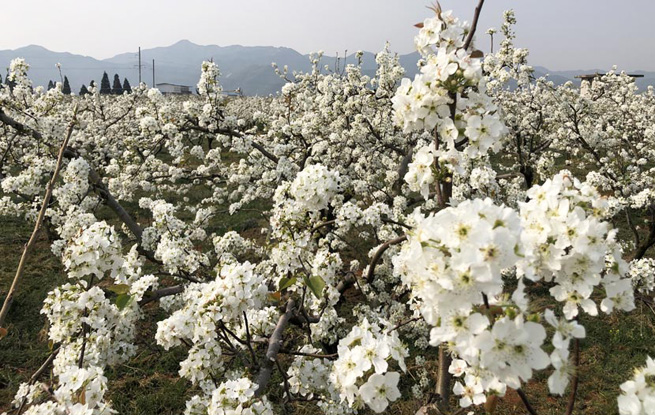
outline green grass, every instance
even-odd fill
[[[48,241],[42,236],[37,242],[25,268],[23,279],[19,285],[13,304],[6,321],[8,335],[0,341],[0,412],[7,409],[20,383],[26,381],[49,355],[45,318],[40,314],[41,304],[50,290],[64,281],[60,262],[51,254]],[[0,263],[0,300],[3,301],[12,282],[24,245],[28,240],[32,230],[29,224],[17,218],[0,218],[0,255],[3,259]]]

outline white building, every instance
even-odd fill
[[[190,94],[192,93],[189,86],[179,85],[168,83],[158,83],[156,86],[162,94]]]

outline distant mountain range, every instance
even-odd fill
[[[222,71],[220,81],[226,91],[240,89],[247,95],[265,95],[277,93],[285,82],[276,75],[270,65],[274,62],[281,68],[286,65],[290,71],[309,71],[311,67],[309,56],[286,47],[249,47],[236,45],[223,47],[214,45],[202,46],[183,40],[169,46],[142,50],[142,80],[152,86],[152,62],[155,61],[155,82],[188,85],[194,90],[199,78],[201,61],[213,59]],[[112,81],[115,74],[128,79],[133,87],[138,84],[138,56],[136,52],[120,54],[108,59],[100,60],[86,56],[50,51],[40,46],[32,45],[17,49],[0,51],[0,68],[8,68],[10,61],[17,57],[25,58],[31,67],[29,73],[35,85],[47,85],[49,80],[60,81],[60,76],[55,64],[61,63],[62,74],[68,77],[73,91],[78,92],[82,84],[88,85],[92,79],[99,83],[105,70]],[[549,74],[551,79],[558,85],[570,80],[578,82],[574,77],[578,75],[606,71],[601,69],[561,71],[552,71],[539,66],[535,68],[537,75]],[[416,72],[417,52],[400,56],[400,63],[407,71],[406,76],[413,77]],[[375,54],[365,51],[362,65],[364,73],[372,76],[375,72]],[[655,84],[655,72],[629,71],[645,75],[636,81],[640,88]],[[322,63],[334,69],[337,58],[324,56]],[[356,57],[352,54],[346,58],[346,63],[356,63]]]

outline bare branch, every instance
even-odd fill
[[[655,245],[655,207],[651,207],[651,211],[650,230],[647,238],[638,248],[633,258],[634,259],[640,259],[644,257],[649,248]]]
[[[537,413],[532,406],[529,401],[526,394],[525,393],[521,388],[517,388],[516,391],[524,405],[526,409],[529,413],[531,415],[537,415]]]
[[[42,134],[34,129],[19,122],[10,117],[0,108],[0,122],[13,128],[21,134],[28,135],[38,140],[42,140],[43,138]]]
[[[245,135],[236,131],[221,129],[215,130],[211,130],[208,128],[200,126],[191,118],[187,118],[190,124],[189,127],[193,130],[199,131],[207,133],[217,133],[227,135],[231,137],[233,136],[242,137]],[[260,144],[253,139],[251,142],[252,147],[259,151],[262,155],[277,164],[279,162],[279,158],[268,151]]]
[[[33,385],[43,373],[47,370],[54,360],[59,352],[61,348],[58,348],[52,351],[48,357],[44,362],[30,378],[28,382],[29,385]],[[17,414],[20,415],[24,408],[27,403],[27,397],[24,397],[22,400],[20,405],[17,411]]]
[[[406,234],[399,237],[386,242],[380,246],[374,255],[370,263],[366,279],[369,284],[373,282],[375,276],[374,273],[377,262],[380,260],[383,254],[388,248],[392,246],[404,242],[407,238]]]
[[[295,302],[293,299],[289,299],[287,303],[285,312],[280,316],[276,326],[268,342],[268,348],[265,356],[260,363],[261,368],[257,376],[256,381],[258,388],[255,393],[255,396],[259,397],[263,395],[266,388],[271,378],[274,365],[281,348],[283,341],[283,333],[287,326],[294,312],[295,306]]]
[[[566,415],[571,415],[574,409],[579,381],[580,352],[580,341],[577,337],[574,342],[574,360],[575,370],[572,381],[571,392],[569,398]]]
[[[471,28],[468,34],[463,47],[464,51],[468,49],[472,42],[473,37],[476,31],[479,18],[484,2],[484,0],[480,0],[475,10]]]
[[[252,358],[253,364],[256,364],[256,356],[253,348],[251,342],[251,338],[248,319],[247,318],[247,314],[244,310],[243,314],[245,327],[246,335],[246,344],[250,352]]]
[[[144,305],[168,296],[174,295],[184,292],[185,287],[181,285],[177,285],[175,286],[167,287],[159,289],[155,291],[150,295],[142,299],[139,303],[140,306],[144,306]]]
[[[408,319],[398,323],[398,324],[386,332],[388,334],[404,326],[413,322],[418,321],[423,319],[423,317],[414,317],[409,319]]]
[[[436,391],[439,396],[440,400],[438,403],[439,408],[444,412],[449,412],[449,404],[451,376],[449,369],[452,359],[448,353],[446,344],[442,344],[439,346],[438,365],[438,374]]]
[[[69,124],[66,134],[60,147],[56,164],[55,169],[50,180],[47,185],[39,213],[32,233],[23,251],[14,279],[0,311],[0,327],[4,327],[5,320],[8,312],[11,305],[19,282],[22,277],[28,256],[36,241],[38,232],[42,225],[45,218],[45,214],[49,204],[55,184],[62,166],[65,151],[77,120],[78,107],[76,105],[73,111],[73,117]],[[0,120],[5,122],[6,116],[0,109],[0,115],[5,116]]]

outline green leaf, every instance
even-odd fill
[[[325,287],[325,283],[321,277],[317,276],[312,276],[306,279],[305,277],[305,282],[315,296],[320,299],[322,295],[323,288]]]
[[[297,281],[296,277],[289,278],[285,277],[282,277],[279,283],[279,291],[281,291],[291,286]]]
[[[115,302],[116,306],[121,310],[125,308],[130,302],[133,298],[129,295],[125,294],[121,294],[116,297]]]
[[[126,284],[116,284],[118,285],[114,285],[107,288],[108,290],[115,293],[119,295],[126,294],[129,292],[130,287]]]

